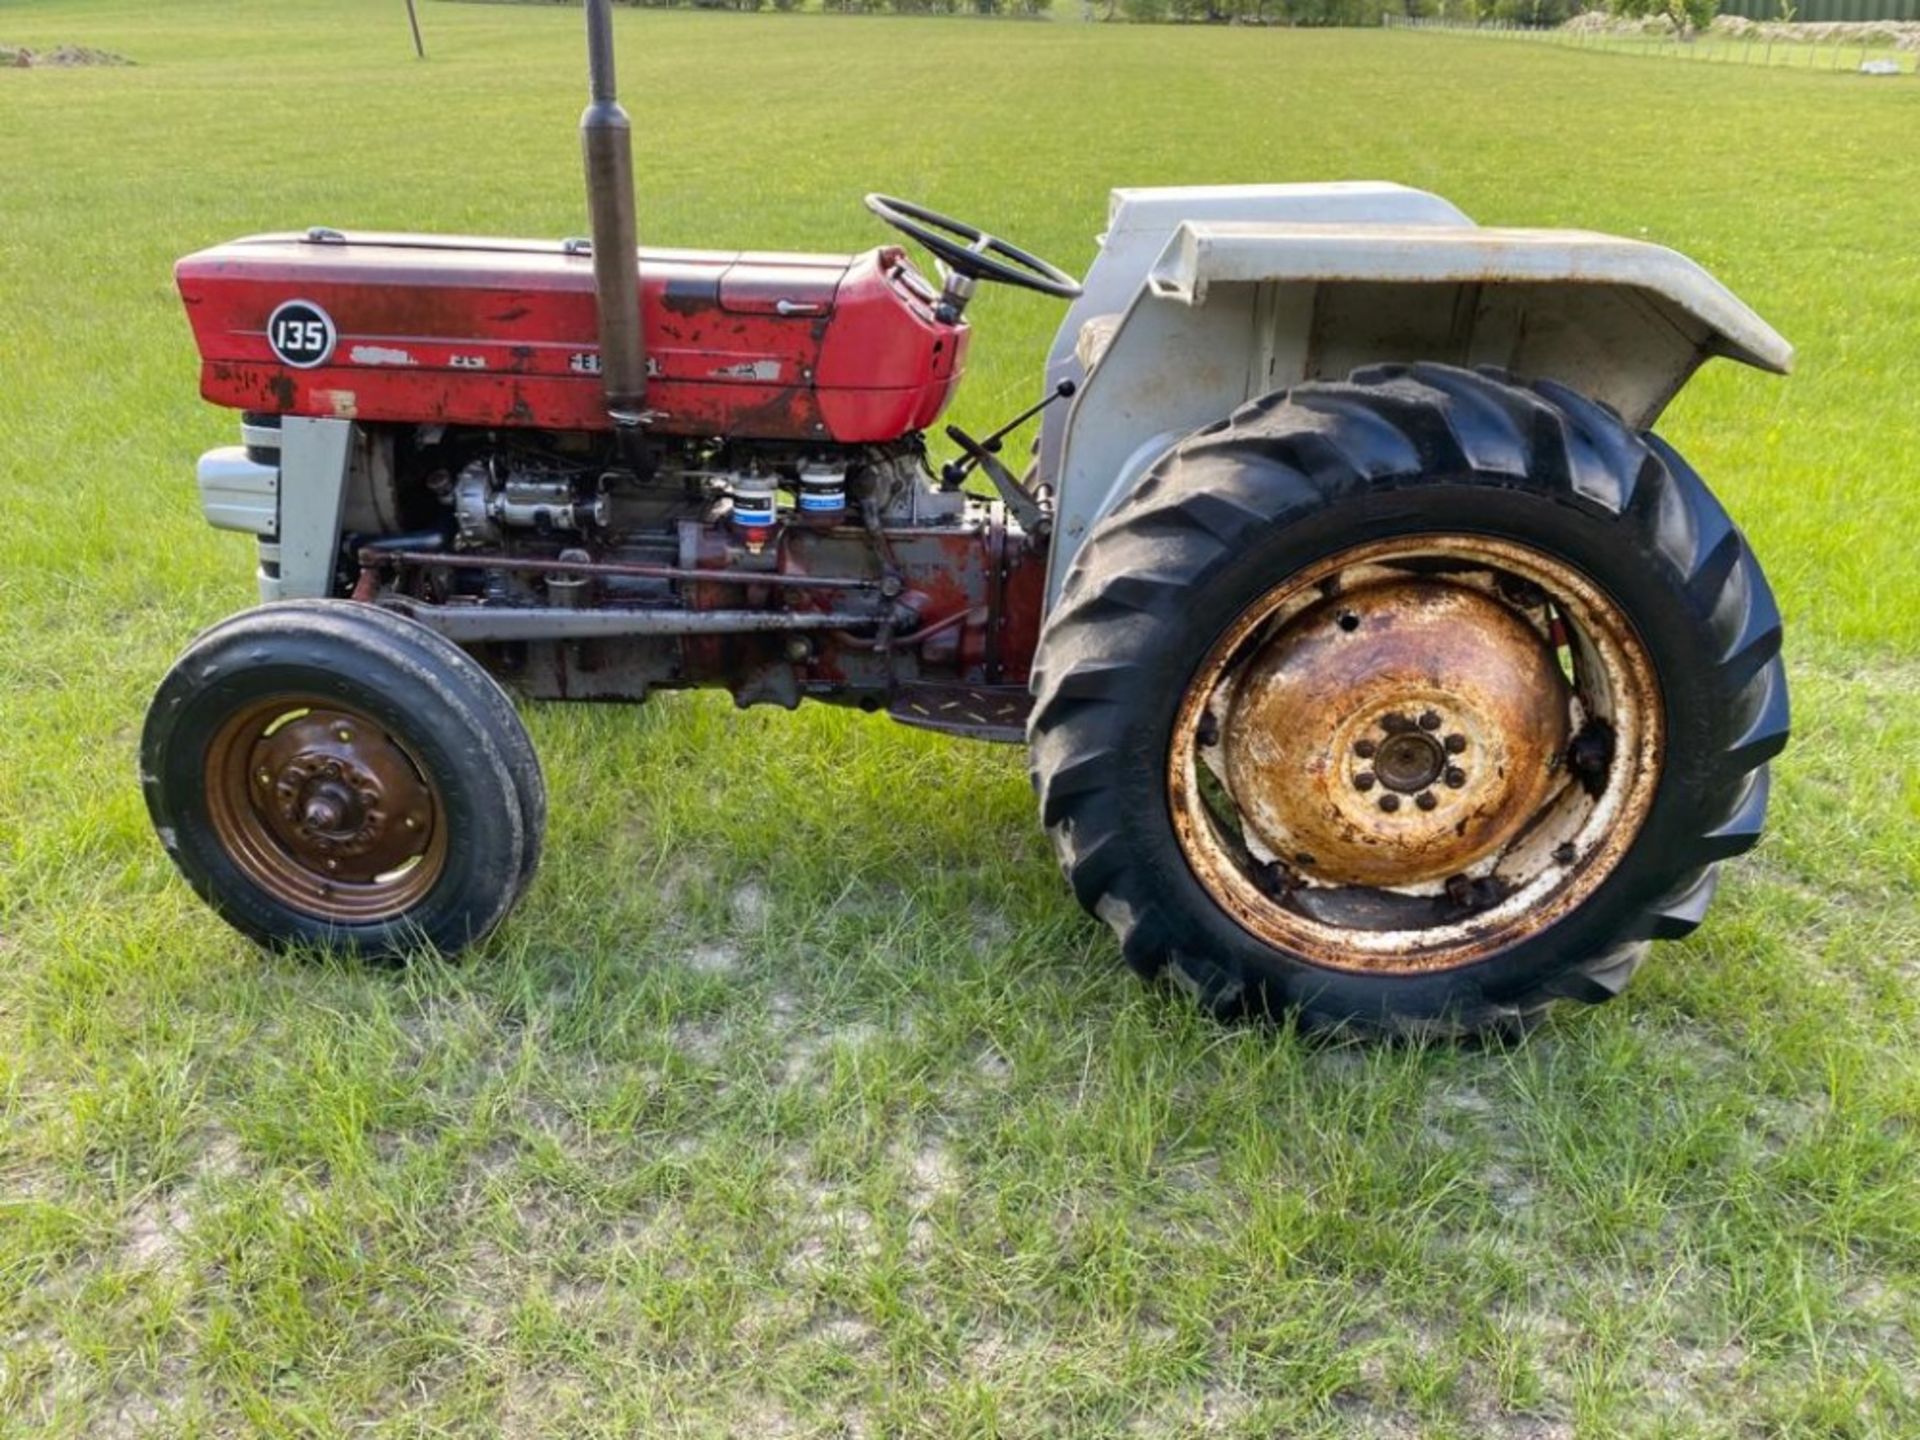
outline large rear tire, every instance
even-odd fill
[[[512,704],[491,677],[457,647],[415,623],[367,605],[343,601],[296,601],[245,611],[199,635],[164,679],[150,708],[142,742],[142,783],[156,833],[193,889],[235,927],[268,947],[320,944],[368,956],[399,956],[425,946],[451,954],[491,933],[514,905],[536,871],[547,803],[535,751]]]
[[[1568,389],[1435,365],[1379,367],[1265,398],[1175,447],[1086,542],[1041,640],[1030,729],[1031,769],[1046,827],[1077,898],[1116,930],[1129,963],[1148,977],[1167,973],[1217,1014],[1295,1012],[1304,1023],[1416,1034],[1525,1029],[1555,998],[1602,1002],[1620,991],[1654,940],[1685,935],[1703,918],[1719,862],[1755,844],[1765,815],[1768,761],[1787,741],[1788,711],[1776,605],[1745,540],[1693,471],[1663,442]]]

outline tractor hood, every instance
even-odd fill
[[[249,411],[387,421],[582,430],[610,426],[602,394],[593,266],[588,247],[571,242],[319,231],[245,238],[188,256],[175,269],[203,362],[202,394],[213,402]],[[934,316],[931,289],[894,246],[850,256],[651,249],[638,252],[642,312],[649,343],[649,399],[656,433],[867,443],[891,440],[934,422],[960,378],[967,330]]]

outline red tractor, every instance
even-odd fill
[[[1700,364],[1718,355],[1784,373],[1791,348],[1713,279],[1671,250],[1590,233],[1481,229],[1437,196],[1383,184],[1119,190],[1086,283],[978,228],[882,195],[867,207],[939,260],[931,280],[892,244],[856,256],[637,250],[627,118],[615,100],[609,6],[587,0],[592,102],[582,120],[592,237],[558,243],[313,230],[233,241],[179,262],[207,400],[241,411],[242,445],[206,454],[198,474],[208,520],[259,537],[261,604],[202,633],[161,684],[142,739],[143,786],[158,834],[190,884],[235,926],[268,945],[326,944],[366,953],[461,949],[499,925],[535,872],[546,802],[535,752],[499,681],[532,698],[640,701],[656,688],[725,686],[740,705],[828,700],[959,736],[1027,743],[1042,816],[1077,899],[1114,928],[1133,967],[1174,978],[1214,1012],[1295,1012],[1307,1022],[1433,1033],[1522,1027],[1557,996],[1599,1002],[1620,990],[1652,942],[1700,923],[1721,862],[1756,842],[1788,718],[1777,609],[1745,539],[1690,467],[1647,427]],[[925,443],[965,372],[968,303],[979,283],[1015,284],[1071,302],[1033,408],[981,439],[947,428],[960,457],[936,470]],[[1032,463],[1009,465],[1005,439],[1038,414]]]

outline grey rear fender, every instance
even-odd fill
[[[1240,187],[1115,192],[1110,231],[1049,357],[1048,383],[1071,378],[1079,388],[1071,407],[1048,413],[1040,444],[1039,477],[1058,497],[1048,595],[1051,604],[1089,531],[1169,446],[1248,400],[1306,380],[1336,380],[1367,364],[1424,361],[1499,368],[1531,380],[1554,380],[1610,406],[1634,427],[1649,427],[1702,363],[1718,356],[1781,374],[1792,366],[1792,346],[1705,270],[1666,247],[1592,232],[1482,228],[1436,197],[1390,185]]]

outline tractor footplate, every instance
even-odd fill
[[[914,682],[899,687],[887,707],[891,717],[901,723],[968,738],[1023,744],[1031,697],[1025,685],[991,686]]]

